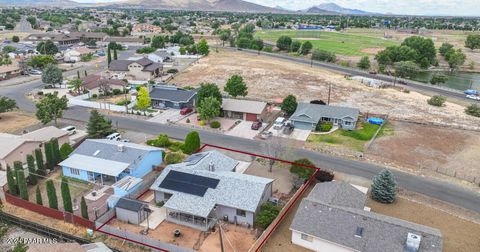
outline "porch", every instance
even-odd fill
[[[206,231],[213,227],[216,223],[216,219],[208,217],[208,218],[197,216],[190,214],[170,209],[166,208],[166,220],[174,223],[186,226],[204,231]]]

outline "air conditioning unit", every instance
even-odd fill
[[[418,252],[420,245],[421,240],[421,236],[413,233],[408,233],[407,236],[405,252]]]

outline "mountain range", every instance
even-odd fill
[[[279,6],[273,7],[269,7],[241,0],[119,0],[118,2],[92,3],[79,3],[72,0],[18,0],[14,1],[8,0],[0,0],[0,5],[11,6],[28,6],[63,7],[67,8],[81,6],[105,6],[121,8],[146,8],[153,9],[178,10],[220,11],[243,12],[287,13],[295,13],[293,10],[288,10]],[[333,3],[326,3],[314,6],[307,9],[298,11],[296,13],[316,14],[329,15],[341,14],[360,15],[364,15],[373,14],[362,10],[345,8]]]

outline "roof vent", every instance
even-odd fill
[[[93,155],[93,156],[97,156],[100,152],[100,150],[96,150]]]
[[[363,235],[363,229],[364,231],[363,227],[357,227],[355,235],[355,237],[361,238]]]
[[[117,149],[119,152],[123,152],[124,150],[124,145],[123,144],[119,144],[118,146],[117,144]]]
[[[215,166],[212,162],[211,164],[210,162],[208,170],[214,172],[215,170]]]
[[[408,233],[407,236],[407,238],[405,246],[405,251],[408,252],[416,252],[418,251],[420,246],[421,238],[419,235],[412,233]]]

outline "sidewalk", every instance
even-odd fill
[[[17,76],[19,77],[14,77],[10,79],[6,80],[0,81],[0,87],[6,87],[21,84],[32,81],[41,79],[41,76]]]

